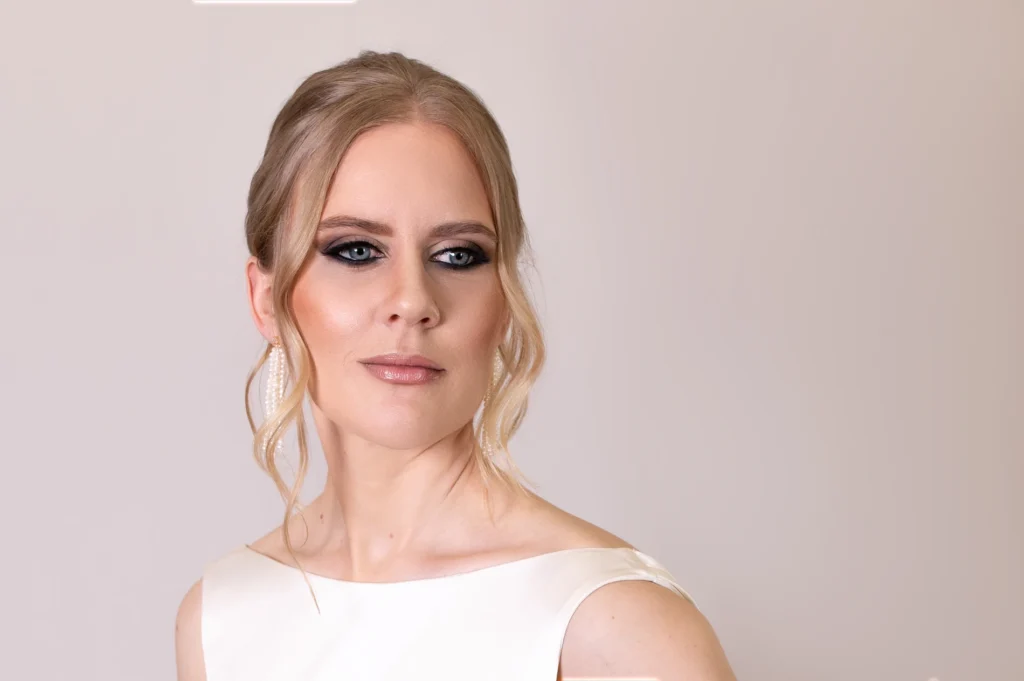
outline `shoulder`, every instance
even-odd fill
[[[560,678],[684,678],[696,681],[736,681],[721,645],[709,622],[691,601],[659,583],[643,579],[626,579],[605,584],[595,589],[582,600],[571,616],[563,638],[559,669]],[[554,545],[563,548],[589,547],[637,549],[625,539],[541,500],[539,508]]]
[[[564,639],[559,670],[562,677],[603,677],[684,678],[696,681],[736,681],[723,650],[710,624],[692,602],[657,583],[644,580],[622,580],[599,587],[584,599],[571,618]]]
[[[636,548],[624,539],[559,507],[536,495],[531,495],[523,506],[518,524],[521,534],[530,538],[530,544],[543,546],[545,550],[553,550],[594,547],[603,548]]]
[[[178,681],[206,681],[205,668],[202,646],[201,620],[202,616],[202,578],[189,588],[178,606],[175,624],[175,652]]]

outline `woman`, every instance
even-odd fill
[[[528,244],[506,141],[486,108],[470,90],[415,59],[367,51],[304,81],[277,117],[249,193],[246,232],[251,255],[246,268],[252,317],[268,344],[267,417],[253,435],[257,459],[275,481],[287,503],[282,526],[212,562],[180,603],[175,634],[179,681],[437,680],[551,681],[563,677],[632,677],[724,681],[735,678],[708,623],[664,566],[620,538],[549,504],[526,488],[505,447],[526,412],[527,395],[544,362],[541,332],[517,270]],[[296,501],[308,458],[302,406],[306,394],[329,470],[323,492],[305,508]],[[279,472],[282,435],[295,425],[300,461],[293,486]]]

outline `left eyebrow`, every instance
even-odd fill
[[[336,215],[321,219],[317,231],[347,227],[359,229],[378,236],[393,236],[394,230],[385,223],[368,219],[345,215]],[[481,223],[474,221],[451,221],[437,225],[431,229],[430,236],[437,238],[447,238],[468,235],[478,235],[487,237],[493,240],[496,236],[493,230]]]

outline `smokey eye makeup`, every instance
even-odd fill
[[[353,268],[365,267],[385,257],[380,249],[372,243],[363,239],[348,239],[331,243],[321,249],[321,254]],[[431,255],[431,261],[447,269],[456,270],[467,270],[476,268],[491,261],[485,250],[476,244],[466,243],[465,245],[451,246],[440,250]]]

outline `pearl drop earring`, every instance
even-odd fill
[[[267,361],[268,367],[268,374],[264,404],[267,418],[276,411],[283,400],[286,380],[285,373],[285,358],[282,345],[279,340],[275,339],[272,344],[272,348]],[[275,456],[279,456],[283,449],[283,437],[278,440],[275,450]],[[264,441],[264,451],[268,451],[269,435]]]
[[[493,360],[493,378],[492,383],[497,386],[501,378],[503,370],[500,352],[496,351]]]

